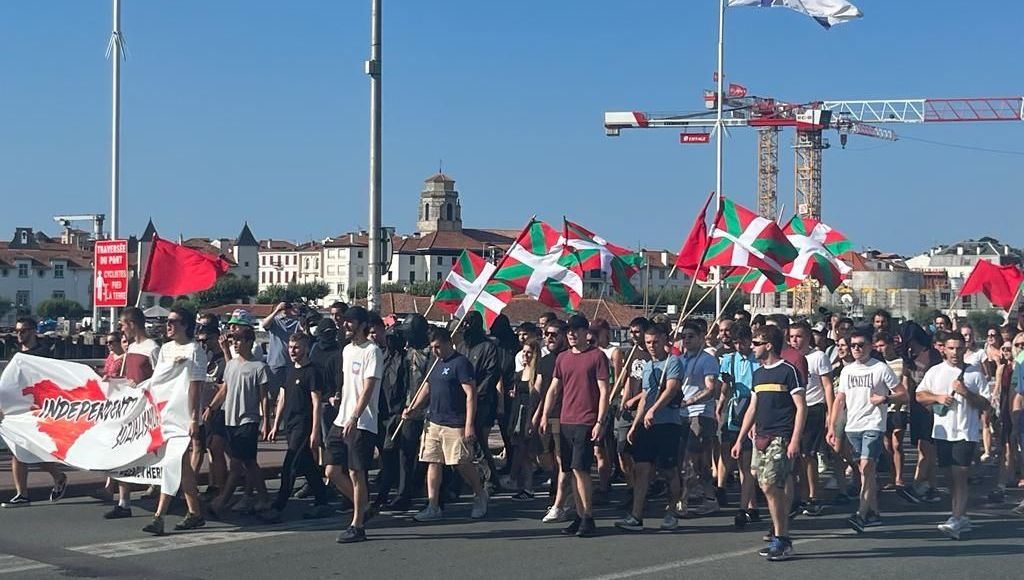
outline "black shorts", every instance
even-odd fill
[[[562,424],[560,426],[560,446],[561,468],[563,472],[569,472],[573,470],[580,470],[589,473],[594,463],[594,443],[590,440],[594,425]]]
[[[677,424],[655,424],[649,429],[640,425],[636,431],[636,444],[631,447],[634,460],[639,463],[650,463],[661,469],[670,469],[676,467],[678,460],[679,441],[681,436],[682,426]]]
[[[698,417],[693,417],[684,420],[684,426],[688,426],[689,435],[687,439],[687,448],[689,453],[694,454],[702,453],[716,438],[717,434],[717,422],[713,419],[709,417],[700,416]]]
[[[911,444],[916,446],[921,441],[932,442],[933,438],[932,436],[934,421],[934,416],[931,410],[919,405],[912,405],[909,416],[910,420],[910,436]]]
[[[959,441],[948,441],[937,439],[934,440],[937,454],[938,467],[970,467],[974,459],[978,449],[978,443],[963,440]]]
[[[801,455],[804,457],[810,457],[825,450],[825,440],[826,404],[812,405],[807,407],[806,419],[803,431],[800,440]]]
[[[228,447],[228,455],[233,459],[241,461],[251,461],[257,459],[258,444],[260,433],[259,427],[257,423],[253,422],[237,426],[227,426],[226,428]]]
[[[737,431],[723,430],[721,434],[722,452],[722,457],[728,457],[739,436],[739,432]],[[744,438],[743,442],[741,446],[741,451],[746,452],[752,452],[753,448],[752,442],[749,436]]]
[[[909,413],[902,411],[896,411],[887,413],[886,433],[890,434],[898,430],[905,430],[907,425],[910,421],[909,417]]]
[[[371,470],[377,439],[377,434],[357,428],[351,438],[347,440],[342,437],[341,427],[332,426],[324,443],[324,464],[339,466],[347,470],[361,471],[365,472]]]
[[[217,436],[227,440],[227,431],[225,423],[225,414],[223,410],[219,410],[210,414],[209,419],[205,424],[207,437],[210,438]]]

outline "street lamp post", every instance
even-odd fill
[[[113,0],[113,27],[111,36],[108,46],[108,55],[112,63],[112,115],[111,184],[111,204],[110,239],[114,240],[118,239],[119,233],[119,144],[120,122],[120,66],[124,48],[120,30],[121,11],[120,6],[120,0]],[[109,330],[114,331],[117,317],[117,308],[110,308]],[[94,331],[99,330],[99,320],[94,318],[93,325]]]
[[[382,258],[381,253],[381,172],[380,168],[381,146],[381,0],[371,0],[371,46],[370,59],[365,62],[365,72],[370,78],[371,95],[370,110],[371,124],[370,133],[369,221],[367,307],[374,312],[379,309],[380,299]]]

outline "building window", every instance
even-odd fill
[[[428,203],[424,203],[423,212],[423,220],[428,220],[429,218],[429,205]]]
[[[30,295],[29,291],[26,291],[16,291],[15,306],[20,310],[29,310],[31,306],[30,299]]]
[[[451,257],[451,265],[455,265],[457,261],[457,257],[453,257],[455,256]]]
[[[40,268],[41,269],[37,270],[37,275],[40,279],[41,278],[45,277],[45,272],[44,270]]]
[[[390,283],[393,279],[393,276],[391,271],[388,271],[387,275],[387,279]]]
[[[665,273],[664,269],[659,269],[658,271],[660,280],[664,280],[665,278]]]
[[[771,294],[773,294],[773,307],[776,308],[781,308],[781,294],[777,292]]]
[[[962,309],[972,309],[972,295],[966,295],[961,297]]]
[[[786,292],[786,308],[791,308],[793,307],[794,297],[792,292]]]
[[[250,266],[250,262],[249,261],[245,261],[244,263],[244,267],[248,268]]]
[[[64,264],[54,264],[54,279],[64,279],[65,268]]]
[[[450,222],[453,218],[453,213],[452,206],[449,202],[446,207],[446,219]]]
[[[357,251],[357,257],[358,259],[362,259],[363,257],[363,252],[364,251],[361,250]]]
[[[260,264],[265,266],[266,264],[266,256],[264,255],[265,256],[260,256]]]
[[[436,262],[438,266],[441,266],[443,262],[443,258],[439,256],[439,257],[436,258]]]
[[[29,278],[29,265],[25,263],[18,263],[18,278]]]
[[[442,279],[442,273],[440,272],[436,272],[436,279],[437,281],[441,281]]]
[[[291,282],[296,282],[297,273],[296,272],[292,272],[291,278]]]
[[[53,291],[52,296],[53,300],[64,300],[66,295],[64,291]]]
[[[927,294],[923,293],[922,292],[919,296],[919,306],[922,307],[927,307],[928,303]]]
[[[3,268],[1,272],[0,270],[0,275],[1,273],[3,277],[7,277],[9,273],[8,269],[7,268]]]
[[[950,292],[944,291],[940,293],[940,303],[943,304],[949,304],[949,303],[951,299]]]
[[[409,256],[409,264],[411,265],[415,265],[415,256]]]
[[[415,271],[410,271],[409,274],[409,283],[415,283],[416,279],[416,275]]]
[[[27,244],[28,242],[28,233],[25,231],[21,231],[20,236],[20,243],[23,244]]]
[[[304,259],[304,269],[307,269],[307,271],[310,267],[310,262],[308,258]]]

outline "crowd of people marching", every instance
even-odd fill
[[[660,530],[675,530],[683,519],[708,516],[735,504],[734,526],[741,530],[767,517],[769,528],[761,554],[771,561],[792,558],[791,519],[852,507],[846,523],[858,533],[883,524],[878,493],[891,489],[910,504],[947,502],[936,486],[937,470],[947,468],[951,516],[936,529],[953,540],[972,530],[966,508],[976,466],[998,461],[998,478],[987,499],[1002,503],[1007,487],[1023,487],[1024,313],[1012,324],[984,329],[983,336],[939,313],[927,330],[914,322],[896,323],[886,311],[877,311],[862,327],[833,313],[815,324],[778,315],[751,317],[745,310],[710,325],[703,319],[637,318],[629,322],[626,346],[613,345],[609,322],[575,314],[562,319],[549,312],[514,329],[503,314],[486,329],[480,313],[470,312],[454,333],[417,315],[390,326],[375,313],[338,302],[324,318],[307,317],[293,304],[281,303],[262,321],[239,309],[226,322],[175,308],[168,317],[163,346],[147,336],[143,312],[127,307],[120,316],[120,331],[110,335],[105,376],[141,383],[161,364],[188,364],[191,447],[183,458],[181,490],[189,513],[173,527],[188,531],[235,510],[278,523],[291,497],[314,499],[304,518],[323,518],[336,512],[335,498],[353,516],[338,538],[342,544],[366,539],[366,522],[377,514],[414,511],[415,522],[439,521],[465,490],[472,494],[471,519],[485,518],[493,495],[507,495],[511,502],[550,498],[542,523],[568,523],[561,533],[585,537],[596,534],[593,506],[614,503],[624,512],[614,526],[626,532],[643,532],[645,516],[656,511]],[[277,493],[268,492],[257,451],[260,440],[288,441]],[[107,491],[116,500],[106,519],[132,517],[132,487],[109,481]],[[43,356],[32,319],[19,319],[16,328],[22,353]],[[2,504],[5,508],[29,505],[26,466],[12,459],[17,495]],[[159,497],[156,512],[144,531],[161,535],[172,497],[152,488],[145,493]],[[54,464],[43,465],[55,478],[50,501],[63,497],[68,478]],[[904,472],[905,443],[918,450],[914,474]],[[208,486],[200,494],[196,475],[208,459]],[[495,456],[489,443],[495,425],[501,436],[501,451]],[[256,344],[257,325],[270,335],[266,350]],[[1011,512],[1024,517],[1024,501]]]

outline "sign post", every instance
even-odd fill
[[[94,265],[93,298],[94,308],[111,308],[112,313],[110,323],[111,331],[115,328],[114,309],[126,307],[128,299],[128,244],[126,240],[100,240],[95,243]],[[94,332],[98,330],[98,320],[93,320],[93,327]]]

